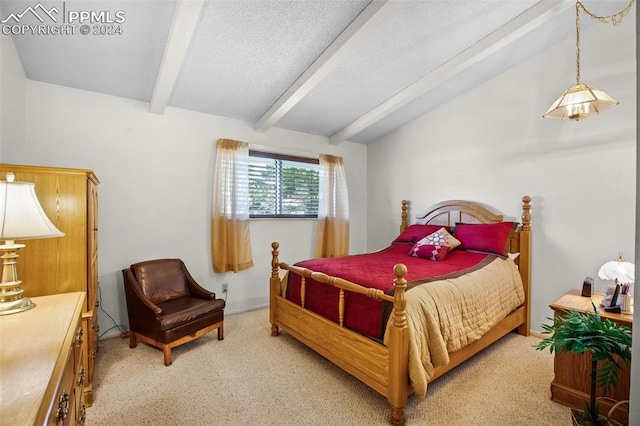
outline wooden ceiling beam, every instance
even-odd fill
[[[336,145],[354,136],[404,106],[417,99],[456,75],[468,69],[479,62],[549,21],[566,10],[575,6],[575,2],[571,0],[543,0],[538,3],[497,30],[490,34],[422,78],[332,135],[329,139],[330,145]]]
[[[283,117],[343,60],[355,49],[357,45],[389,17],[393,15],[399,7],[403,6],[403,2],[391,0],[374,0],[368,5],[300,76],[278,99],[255,124],[255,131],[265,132],[274,125]]]
[[[178,0],[177,3],[158,74],[150,104],[150,111],[162,115],[168,103],[196,27],[197,22],[204,4],[206,0]]]

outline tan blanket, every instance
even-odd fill
[[[524,302],[524,293],[521,279],[516,264],[510,259],[497,258],[483,268],[457,278],[441,280],[418,286],[407,292],[407,318],[409,333],[409,376],[416,395],[422,399],[426,394],[428,380],[432,377],[435,367],[448,364],[450,354],[478,339],[513,310]],[[388,321],[387,332],[392,322]]]

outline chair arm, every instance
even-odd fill
[[[136,308],[136,310],[151,311],[156,317],[162,313],[162,309],[155,304],[144,295],[131,270],[129,269],[122,270],[124,278],[126,292],[131,292],[131,297],[127,297],[127,303]]]
[[[191,275],[183,264],[183,269],[186,279],[189,291],[191,296],[194,297],[203,299],[212,300],[216,298],[216,296],[214,292],[209,291],[198,284]]]

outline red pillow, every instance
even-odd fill
[[[429,225],[415,224],[410,226],[395,239],[392,243],[415,243],[425,237],[439,230],[443,225]]]
[[[502,256],[506,256],[509,248],[508,245],[511,234],[516,228],[518,224],[514,222],[501,222],[489,224],[458,224],[453,236],[461,242],[459,249],[472,250],[486,252]]]
[[[444,260],[450,251],[452,249],[448,246],[443,246],[426,244],[422,244],[416,243],[408,253],[411,256],[423,258],[438,261]]]

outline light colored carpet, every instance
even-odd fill
[[[173,350],[173,365],[165,368],[161,351],[141,343],[134,349],[128,348],[128,339],[114,338],[101,341],[97,360],[93,406],[87,410],[87,425],[387,425],[390,413],[386,399],[286,334],[272,338],[266,309],[227,316],[225,320],[225,340],[217,341],[215,332]],[[408,425],[531,425],[568,426],[570,422],[569,409],[550,400],[549,384],[553,375],[553,357],[547,352],[535,351],[536,338],[512,334],[431,384],[424,401],[411,396],[405,412]]]

